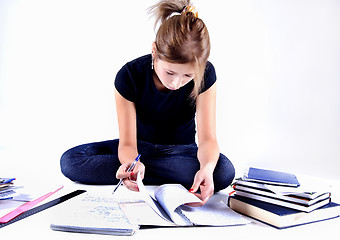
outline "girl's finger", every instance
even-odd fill
[[[139,189],[137,183],[128,179],[125,179],[123,182],[124,186],[128,189],[132,191],[137,191],[138,193]]]

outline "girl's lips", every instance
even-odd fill
[[[178,90],[174,88],[169,86],[166,86],[167,88],[173,91]]]

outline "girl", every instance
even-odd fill
[[[216,137],[215,121],[216,99],[216,76],[214,66],[207,61],[210,53],[210,43],[208,31],[204,23],[198,16],[189,0],[163,0],[150,8],[150,12],[155,16],[156,20],[155,26],[160,23],[156,38],[152,45],[152,51],[151,55],[142,56],[124,65],[117,74],[115,81],[115,97],[119,130],[119,139],[82,145],[71,149],[64,153],[61,159],[61,169],[64,175],[74,181],[90,184],[117,184],[118,180],[124,178],[124,184],[128,189],[138,191],[135,181],[136,173],[140,171],[144,184],[158,185],[166,183],[179,183],[188,188],[190,192],[195,193],[202,201],[202,206],[215,192],[225,188],[232,182],[235,174],[234,167],[227,157],[220,153]],[[131,173],[126,171],[139,153],[141,158]],[[198,147],[195,142],[196,125],[195,120],[196,114]]]

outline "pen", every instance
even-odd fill
[[[141,154],[139,154],[134,161],[127,170],[127,172],[131,172],[136,164],[139,160],[141,156]],[[124,179],[122,178],[117,185],[112,193],[113,195],[115,192],[121,184],[122,183]]]

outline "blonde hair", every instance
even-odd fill
[[[194,9],[191,4],[190,0],[162,0],[149,8],[150,13],[155,17],[155,27],[160,24],[159,28],[157,32],[155,41],[156,49],[156,55],[161,59],[173,63],[195,63],[196,74],[194,80],[194,88],[190,96],[194,100],[196,99],[202,87],[203,79],[207,60],[210,54],[210,40],[208,31],[206,26],[203,22],[192,9]]]

